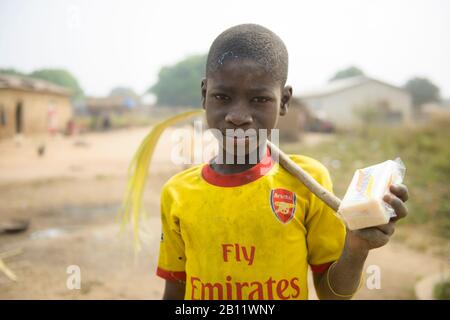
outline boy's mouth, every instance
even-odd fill
[[[255,129],[250,129],[244,130],[239,128],[235,129],[227,128],[229,129],[223,129],[219,131],[221,136],[217,137],[221,146],[228,153],[242,156],[251,152],[255,151],[259,146],[260,141],[259,140],[263,138],[260,131]]]
[[[241,138],[252,138],[257,136],[256,131],[257,130],[250,130],[246,131],[239,129],[233,130],[235,129],[227,129],[223,131],[222,131],[224,135],[228,137]]]
[[[236,143],[240,143],[247,142],[250,140],[257,139],[257,135],[256,132],[252,133],[244,132],[243,130],[239,130],[227,129],[224,135],[227,140],[231,139]]]

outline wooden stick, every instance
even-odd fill
[[[17,281],[17,277],[5,264],[1,258],[0,261],[0,271],[2,271],[9,279],[13,281]]]
[[[272,156],[279,161],[280,165],[295,177],[299,179],[309,190],[319,198],[328,206],[337,212],[341,202],[341,200],[333,194],[327,190],[321,185],[312,177],[292,160],[283,152],[279,148],[269,141],[267,141],[268,145],[271,150]]]

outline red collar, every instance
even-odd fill
[[[251,168],[245,171],[237,173],[231,174],[222,174],[214,171],[210,164],[205,164],[202,169],[202,177],[209,183],[217,186],[224,187],[234,187],[244,185],[253,181],[254,181],[263,176],[273,167],[274,161],[270,155],[270,151],[268,147],[266,155],[260,162]]]

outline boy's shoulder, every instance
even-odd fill
[[[198,164],[175,174],[169,178],[163,186],[163,190],[175,188],[191,187],[201,181],[200,176],[201,178],[201,170],[204,164]]]
[[[303,155],[295,154],[289,154],[290,159],[292,160],[319,182],[326,180],[330,180],[330,175],[328,170],[326,166],[319,161],[311,157]]]

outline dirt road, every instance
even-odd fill
[[[160,299],[164,282],[155,275],[160,233],[159,210],[159,191],[164,182],[174,173],[183,169],[170,163],[170,132],[166,133],[158,147],[152,166],[150,181],[146,188],[144,202],[150,217],[144,222],[143,247],[139,254],[134,254],[129,229],[120,237],[116,217],[124,192],[127,167],[133,153],[146,133],[146,129],[131,129],[106,133],[90,134],[73,138],[57,137],[47,141],[45,155],[40,158],[36,151],[40,139],[25,139],[19,143],[12,140],[0,141],[0,221],[12,218],[25,218],[31,221],[30,227],[26,232],[17,234],[0,234],[0,257],[7,252],[5,262],[18,277],[17,283],[0,273],[0,299]],[[394,237],[394,241],[384,248],[372,251],[365,266],[377,265],[381,273],[381,288],[369,290],[365,285],[355,298],[364,299],[397,299],[414,298],[413,285],[420,278],[448,267],[448,260],[421,250],[413,250]],[[70,266],[78,266],[81,273],[81,290],[71,290],[67,288]]]

